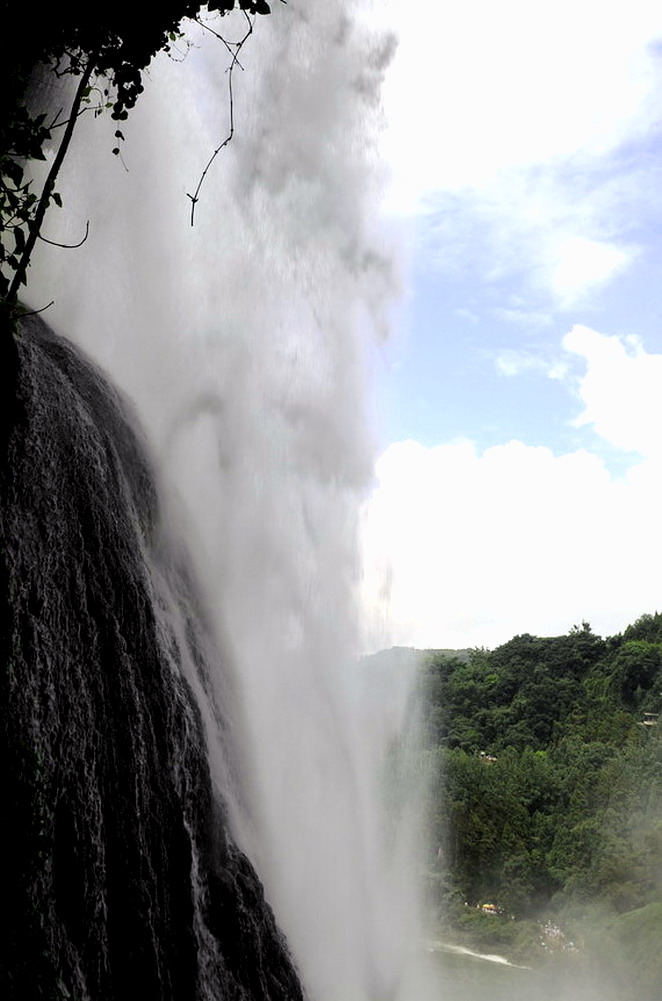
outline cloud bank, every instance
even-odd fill
[[[385,82],[384,105],[386,124],[384,154],[392,169],[391,212],[427,218],[428,254],[439,269],[481,270],[489,278],[518,273],[526,278],[532,295],[545,297],[553,309],[568,310],[628,268],[641,251],[632,234],[632,220],[644,216],[649,192],[657,187],[653,166],[630,154],[659,136],[662,89],[658,40],[662,37],[662,9],[646,0],[633,0],[628,5],[607,7],[595,0],[531,4],[521,0],[507,0],[497,5],[481,0],[451,5],[431,5],[424,0],[392,1],[385,15],[399,36],[399,45]]]
[[[592,445],[560,456],[545,447],[514,440],[479,452],[471,441],[455,441],[428,448],[413,440],[390,444],[377,463],[375,489],[364,510],[365,593],[369,622],[367,646],[374,648],[391,643],[420,647],[494,646],[521,632],[549,635],[567,631],[574,624],[586,619],[602,634],[617,632],[642,613],[662,608],[662,534],[659,530],[662,490],[661,393],[662,355],[647,353],[636,339],[609,336],[577,325],[562,340],[570,363],[565,380],[577,399],[576,424],[590,436]],[[599,453],[601,444],[624,452],[627,470],[620,478],[611,473]],[[576,359],[581,359],[581,375],[571,375]]]

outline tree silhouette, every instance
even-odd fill
[[[237,54],[251,32],[255,16],[271,13],[266,0],[212,0],[206,4],[176,0],[164,0],[150,11],[149,18],[136,18],[134,4],[118,0],[114,3],[95,8],[94,16],[83,15],[77,5],[47,5],[33,24],[26,25],[26,7],[16,2],[3,3],[3,26],[11,44],[0,62],[0,91],[3,95],[3,109],[0,113],[0,322],[3,342],[21,310],[17,300],[21,287],[27,284],[29,263],[49,207],[62,204],[55,185],[79,116],[88,108],[98,114],[106,110],[118,123],[125,120],[143,91],[142,74],[158,51],[168,52],[181,37],[187,20],[200,22],[204,14],[226,15],[235,10],[243,12],[248,28],[240,42],[226,42],[220,32],[215,32],[233,56],[229,72],[230,133],[210,157],[191,200],[192,218],[205,176],[217,154],[231,140],[234,130],[232,99],[232,73],[237,63]],[[59,111],[52,120],[31,110],[30,83],[36,67],[56,77],[71,76],[78,79],[73,99],[65,119]],[[56,142],[56,154],[40,193],[35,192],[26,166],[33,160],[44,160],[47,144]],[[115,133],[117,144],[111,152],[118,154],[124,137],[119,127]]]

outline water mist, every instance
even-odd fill
[[[365,348],[380,329],[390,290],[390,265],[373,224],[379,180],[375,138],[379,123],[379,85],[392,50],[392,39],[369,32],[356,2],[291,2],[260,22],[235,74],[235,137],[208,175],[191,229],[189,198],[207,158],[228,130],[228,56],[217,40],[200,30],[174,59],[159,58],[150,71],[145,93],[126,126],[123,162],[111,156],[113,122],[81,120],[61,190],[66,208],[48,238],[73,243],[90,219],[90,238],[79,253],[42,247],[33,268],[29,299],[36,309],[55,296],[47,321],[90,354],[135,403],[157,465],[167,534],[185,540],[197,583],[197,599],[220,659],[205,691],[191,664],[183,666],[197,695],[207,736],[213,780],[228,809],[233,836],[254,864],[312,1001],[420,1001],[426,994],[416,969],[420,939],[415,874],[395,816],[385,836],[382,784],[389,750],[404,728],[408,688],[401,676],[368,693],[355,662],[360,646],[357,540],[359,507],[372,479],[372,442],[366,428]],[[224,34],[244,33],[224,19]]]

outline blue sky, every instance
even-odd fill
[[[555,633],[587,618],[602,634],[616,632],[641,613],[662,608],[662,463],[662,9],[641,0],[610,9],[592,0],[535,5],[509,0],[496,6],[480,0],[434,10],[419,0],[392,4],[384,21],[399,35],[398,51],[384,83],[385,157],[392,173],[384,210],[398,234],[404,293],[394,310],[391,341],[381,357],[377,391],[382,446],[376,488],[364,516],[376,641],[390,613],[392,641],[420,646],[496,645],[517,632]]]
[[[409,275],[409,291],[396,316],[395,334],[384,376],[381,431],[388,442],[412,437],[429,446],[459,436],[467,436],[484,448],[516,436],[530,444],[545,444],[557,451],[584,446],[599,449],[607,462],[618,469],[624,458],[587,427],[577,428],[571,422],[578,412],[572,377],[580,378],[582,363],[562,348],[562,339],[573,324],[580,324],[618,335],[639,337],[649,352],[662,350],[662,295],[662,247],[654,231],[639,234],[637,259],[627,270],[571,308],[564,309],[522,289],[520,275],[511,274],[492,280],[481,268],[469,266],[464,274],[443,273],[431,263],[424,248],[415,256]]]

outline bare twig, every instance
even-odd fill
[[[49,308],[54,304],[55,300],[53,299],[46,305],[37,310],[26,311],[19,314],[20,319],[31,316],[40,314]]]
[[[98,105],[89,105],[85,107],[79,108],[76,117],[77,118],[81,117],[84,113],[91,111],[95,112],[95,117],[99,115],[103,110],[100,104]],[[50,131],[68,126],[69,119],[61,121],[48,127]]]
[[[199,179],[195,192],[191,194],[187,192],[187,196],[191,201],[190,226],[194,225],[195,208],[198,201],[201,189],[208,172],[217,156],[231,141],[234,135],[234,110],[233,73],[236,66],[243,70],[238,57],[243,46],[253,31],[253,22],[245,10],[244,14],[248,27],[246,33],[239,42],[229,43],[223,38],[207,26],[203,25],[221,40],[232,55],[231,63],[228,69],[229,119],[229,133],[222,142],[214,151],[210,157]]]
[[[57,124],[61,114],[62,114],[64,109],[60,108],[55,115],[53,119],[51,124],[46,128],[50,131],[55,128]]]
[[[40,233],[37,234],[38,238],[49,245],[65,249],[77,249],[85,243],[89,235],[89,220],[87,220],[85,234],[83,238],[78,243],[72,244],[66,244],[51,240],[46,238]]]
[[[97,52],[90,54],[81,76],[75,94],[66,128],[52,165],[49,171],[38,202],[35,214],[29,228],[29,233],[7,296],[8,302],[15,302],[21,285],[25,282],[27,270],[54,188],[57,177],[69,147],[79,110],[90,80],[97,56]]]
[[[238,49],[236,47],[243,43],[245,39],[240,43],[236,43],[228,42],[222,35],[215,31],[205,22],[198,17],[194,18],[199,25],[199,26],[212,34],[222,43],[233,58],[233,60],[243,71],[243,67],[239,62],[237,58]],[[246,17],[249,16],[245,14]]]

